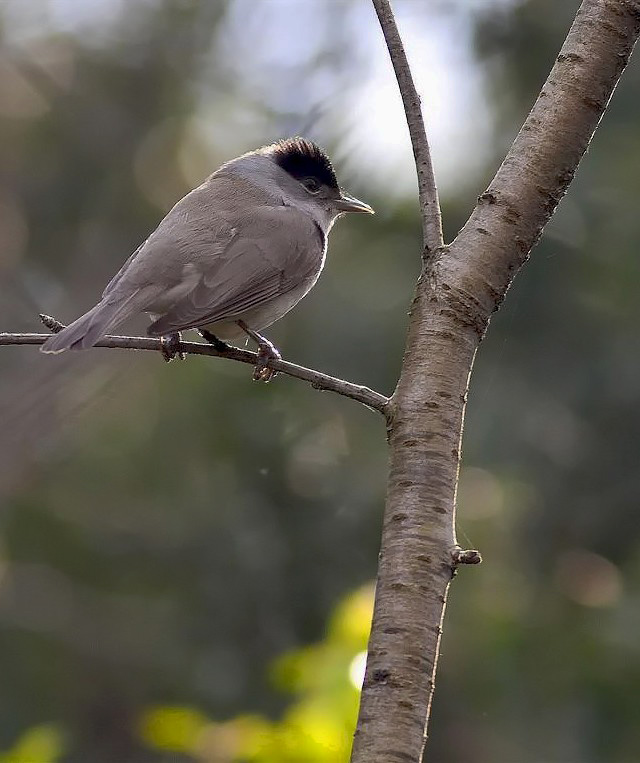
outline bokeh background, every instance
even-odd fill
[[[386,456],[383,422],[362,406],[282,377],[267,386],[251,383],[249,368],[221,360],[198,358],[166,364],[155,354],[97,350],[78,356],[44,357],[32,347],[5,347],[0,350],[0,758],[3,763],[342,763],[348,759],[369,621],[384,494]],[[282,136],[303,133],[328,147],[345,188],[374,204],[376,218],[342,220],[334,230],[327,269],[314,292],[270,333],[287,358],[391,393],[399,371],[408,305],[418,270],[420,238],[410,149],[396,88],[373,10],[365,0],[3,0],[0,11],[0,330],[37,331],[40,310],[68,321],[93,304],[106,281],[177,199],[226,159]],[[484,564],[459,574],[448,608],[428,756],[439,763],[632,763],[640,757],[640,299],[640,61],[628,68],[570,191],[492,325],[478,356],[469,400],[459,511],[460,543],[483,550]],[[488,182],[546,76],[579,3],[553,0],[396,0],[396,10],[426,107],[449,239],[453,237]]]

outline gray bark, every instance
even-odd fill
[[[629,58],[640,30],[640,0],[584,0],[550,75],[505,160],[454,243],[426,257],[411,310],[402,374],[388,409],[390,467],[373,623],[359,716],[351,759],[352,763],[417,763],[422,759],[431,702],[446,599],[453,572],[461,561],[478,561],[474,554],[460,557],[455,535],[455,504],[466,397],[474,356],[490,320],[567,188]]]

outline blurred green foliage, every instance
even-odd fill
[[[358,706],[359,690],[364,674],[367,641],[373,608],[373,588],[365,586],[344,598],[333,612],[324,641],[281,656],[271,666],[270,681],[277,690],[296,695],[279,720],[273,721],[258,715],[243,715],[221,722],[211,720],[198,709],[177,705],[160,705],[143,708],[134,728],[143,745],[163,753],[202,763],[339,763],[348,759]],[[50,724],[28,729],[8,752],[0,755],[0,761],[7,763],[57,763],[64,751],[63,737],[59,728]]]
[[[362,407],[281,376],[266,388],[251,383],[246,367],[200,357],[166,365],[150,354],[96,350],[81,356],[48,358],[24,346],[0,351],[0,750],[6,763],[186,763],[343,761],[346,757],[358,696],[348,672],[365,646],[369,594],[359,587],[374,577],[387,467],[383,423]],[[70,320],[92,304],[103,285],[172,203],[224,160],[283,135],[305,133],[329,148],[344,186],[377,208],[376,218],[340,221],[333,233],[327,268],[314,292],[270,333],[287,358],[390,392],[397,377],[420,243],[415,201],[383,154],[363,154],[362,134],[385,116],[356,109],[372,56],[385,56],[368,2],[309,0],[138,0],[128,3],[7,0],[0,7],[0,312],[2,330],[35,330],[39,310]],[[483,550],[484,565],[461,573],[451,593],[429,743],[432,760],[519,763],[634,763],[640,743],[640,468],[639,222],[640,74],[636,60],[627,70],[573,186],[493,323],[478,355],[470,394],[459,502],[459,541]],[[472,45],[494,134],[490,148],[471,139],[459,148],[474,169],[442,193],[448,237],[455,235],[514,135],[551,66],[578,3],[547,0],[426,4],[396,0],[399,20],[414,41],[440,32],[458,46]],[[459,102],[459,123],[477,121]],[[398,123],[397,142],[406,141],[405,127]]]
[[[360,683],[364,672],[364,659],[373,605],[373,590],[367,586],[344,598],[332,616],[325,640],[279,658],[271,668],[271,678],[275,688],[295,694],[296,698],[278,721],[271,721],[259,716],[243,715],[222,723],[209,721],[199,711],[184,707],[156,707],[145,710],[140,725],[141,737],[150,747],[175,753],[182,753],[204,763],[339,763],[348,759],[356,717]]]
[[[10,750],[0,754],[0,762],[5,763],[56,763],[62,756],[64,749],[63,735],[55,724],[44,724],[29,729],[23,733]]]

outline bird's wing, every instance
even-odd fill
[[[235,227],[233,238],[225,249],[217,255],[204,271],[196,286],[148,328],[150,335],[161,335],[235,317],[309,282],[309,286],[321,269],[324,255],[324,238],[311,218],[289,206],[263,206],[254,208],[249,219]]]
[[[151,235],[137,248],[107,285],[102,297],[113,301],[126,299],[134,292],[145,291],[149,298],[147,302],[151,305],[164,294],[180,291],[182,286],[192,281],[194,272],[201,272],[221,253],[228,247],[234,236],[234,229],[230,222],[234,215],[224,207],[224,199],[229,197],[228,189],[219,180],[215,189],[209,184],[204,184],[188,194],[174,206]]]

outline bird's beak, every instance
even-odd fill
[[[340,197],[335,202],[335,207],[342,212],[351,212],[358,213],[375,214],[375,213],[371,206],[346,193],[342,192]]]

